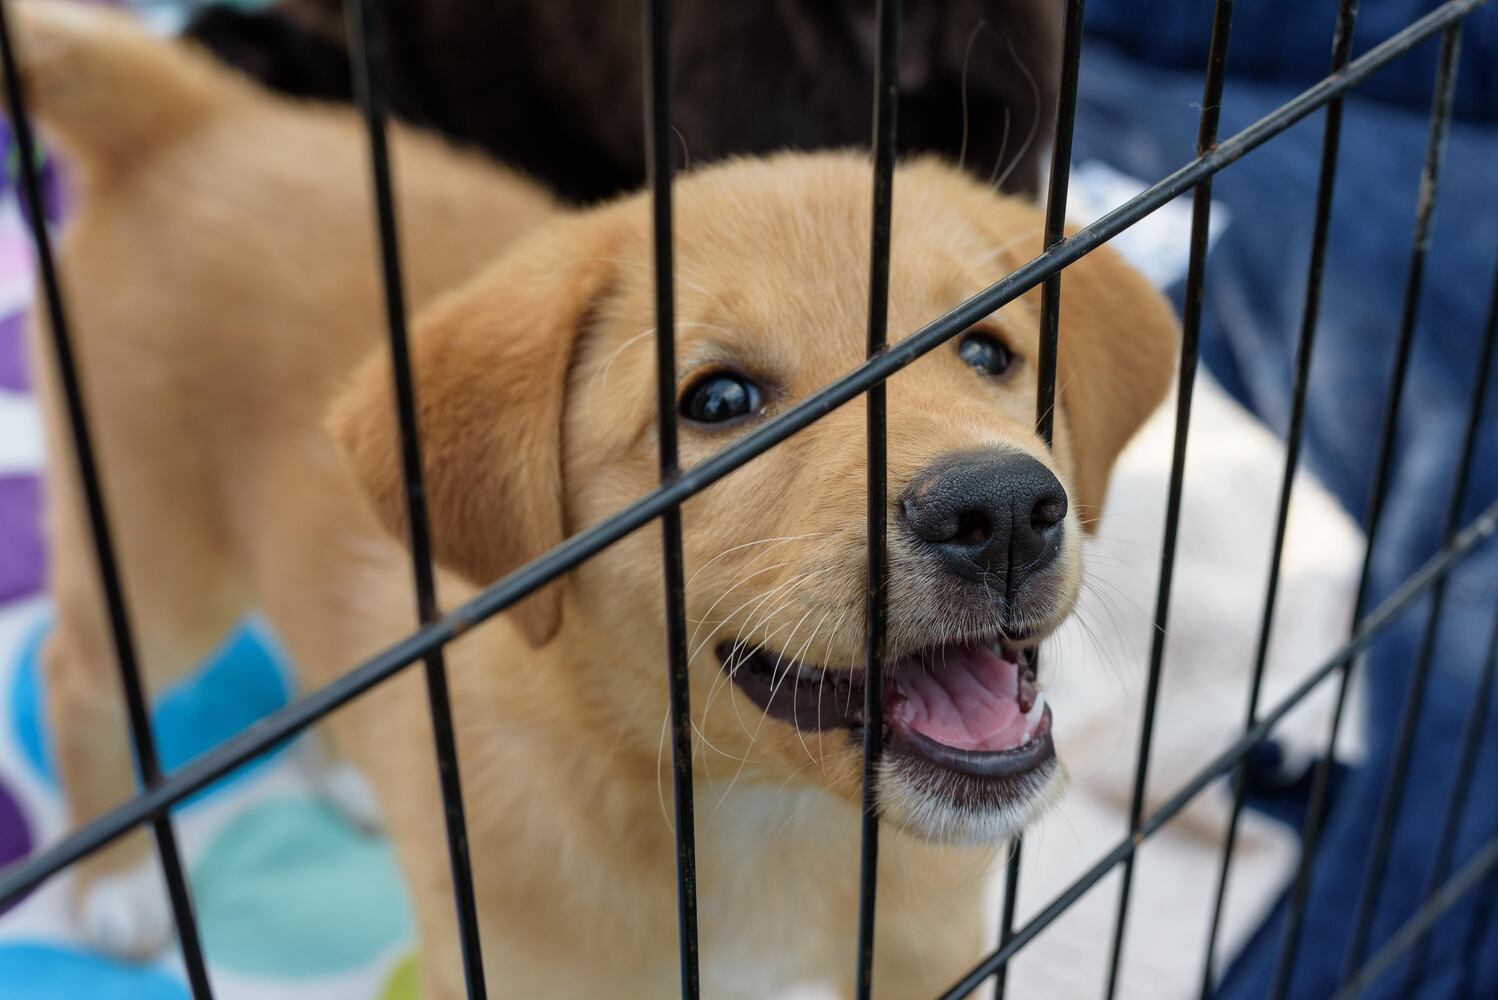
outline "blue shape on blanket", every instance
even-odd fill
[[[285,657],[266,628],[252,621],[238,627],[198,670],[154,700],[153,725],[163,766],[170,772],[290,702],[292,691]],[[43,704],[39,654],[50,620],[36,629],[23,645],[11,692],[12,722],[26,759],[46,783],[57,786]],[[270,754],[256,759],[190,798],[189,802],[235,781],[257,769],[283,749],[279,748]]]
[[[389,841],[362,833],[322,802],[308,797],[272,799],[242,814],[209,844],[192,868],[191,877],[208,957],[213,966],[249,976],[300,979],[351,971],[410,941],[413,933],[410,908]]]
[[[180,982],[167,973],[151,968],[117,961],[71,949],[38,943],[14,943],[0,946],[0,983],[4,984],[4,996],[31,1000],[79,1000],[83,998],[107,998],[111,1000],[187,1000],[188,992]]]

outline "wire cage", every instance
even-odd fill
[[[357,93],[367,131],[398,412],[419,628],[408,637],[170,774],[163,773],[154,744],[44,212],[41,180],[4,5],[0,5],[0,54],[21,165],[21,182],[123,688],[142,792],[54,845],[0,872],[0,907],[134,828],[149,824],[161,859],[193,997],[212,997],[192,901],[169,816],[170,808],[417,662],[423,663],[434,733],[467,995],[487,995],[444,657],[444,645],[650,521],[660,519],[674,797],[681,995],[696,998],[699,988],[692,769],[680,504],[860,394],[867,397],[867,713],[879,711],[886,593],[885,381],[910,363],[1039,285],[1042,299],[1036,430],[1049,443],[1065,267],[1185,193],[1193,198],[1173,451],[1143,716],[1130,804],[1130,832],[1030,920],[1015,923],[1022,850],[1016,843],[1008,869],[997,945],[941,996],[946,1000],[968,996],[993,979],[1002,998],[1010,959],[1109,874],[1121,873],[1105,996],[1116,994],[1134,864],[1140,847],[1217,779],[1243,769],[1246,757],[1294,707],[1324,683],[1336,685],[1336,708],[1316,771],[1271,996],[1284,997],[1293,972],[1327,800],[1335,741],[1359,654],[1417,598],[1430,600],[1356,909],[1338,997],[1355,997],[1408,954],[1406,989],[1419,982],[1427,937],[1445,912],[1473,891],[1482,899],[1464,946],[1478,949],[1498,897],[1498,830],[1457,870],[1450,870],[1498,663],[1498,633],[1481,668],[1421,906],[1390,938],[1370,952],[1371,930],[1410,764],[1446,584],[1453,569],[1498,530],[1498,502],[1465,519],[1464,507],[1498,333],[1498,279],[1485,327],[1440,549],[1377,606],[1369,607],[1370,568],[1385,504],[1396,426],[1408,371],[1464,20],[1485,0],[1450,0],[1352,60],[1357,0],[1339,0],[1328,75],[1233,136],[1217,134],[1235,0],[1216,0],[1194,159],[1084,228],[1066,236],[1064,222],[1081,56],[1083,0],[1068,0],[1042,253],[978,294],[902,338],[890,341],[887,320],[900,25],[900,0],[880,0],[873,105],[873,202],[866,361],[695,466],[678,465],[673,334],[671,0],[646,0],[645,13],[647,159],[654,235],[655,332],[660,485],[611,517],[575,535],[444,614],[435,598],[386,130],[388,104],[380,0],[351,0],[348,27]],[[1145,813],[1144,794],[1165,646],[1193,390],[1199,355],[1204,279],[1214,175],[1323,107],[1326,111],[1306,290],[1294,364],[1286,450],[1250,695],[1240,736],[1155,811]],[[1437,34],[1441,39],[1414,230],[1366,517],[1367,547],[1358,584],[1355,621],[1345,644],[1276,705],[1260,698],[1292,488],[1303,442],[1309,369],[1317,330],[1345,95],[1372,74]],[[860,998],[871,996],[880,824],[874,777],[882,749],[880,726],[865,728],[858,938],[848,944]],[[1236,782],[1202,973],[1202,996],[1211,994],[1219,958],[1215,948],[1245,794]]]

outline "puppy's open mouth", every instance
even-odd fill
[[[1050,710],[1037,686],[1032,647],[1001,641],[935,646],[895,661],[886,668],[882,698],[887,750],[934,776],[938,773],[1009,784],[1054,761]],[[716,652],[735,683],[766,714],[806,732],[838,729],[861,730],[865,723],[865,671],[861,668],[827,668],[795,661],[767,649],[743,650],[724,642]]]

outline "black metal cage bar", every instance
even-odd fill
[[[0,871],[0,905],[200,788],[302,731],[325,715],[420,659],[426,652],[461,635],[660,515],[665,508],[685,500],[889,377],[976,322],[1039,285],[1045,277],[1080,258],[1189,189],[1204,176],[1222,170],[1434,34],[1483,5],[1487,0],[1451,0],[1351,62],[1344,70],[1321,81],[1025,264],[749,433],[603,521],[581,531],[483,590],[477,595],[331,682],[262,720],[163,779],[161,786],[138,796],[35,856]],[[1461,552],[1485,535],[1486,520],[1478,519]]]
[[[1359,967],[1332,1000],[1354,1000],[1391,968],[1400,956],[1411,947],[1426,939],[1442,915],[1454,906],[1486,877],[1498,870],[1498,830],[1495,835],[1403,925],[1375,955]]]
[[[1437,93],[1432,101],[1431,133],[1420,185],[1420,194],[1398,337],[1368,507],[1368,543],[1354,603],[1354,621],[1365,607],[1372,581],[1372,570],[1399,424],[1399,409],[1404,393],[1419,308],[1426,249],[1429,245],[1429,220],[1434,209],[1443,140],[1450,111],[1449,89],[1455,82],[1455,38],[1446,33],[1437,78]],[[1312,779],[1312,793],[1302,832],[1302,854],[1291,889],[1284,938],[1271,996],[1283,998],[1289,989],[1299,948],[1300,929],[1309,901],[1309,886],[1323,820],[1335,751],[1355,663],[1348,663],[1338,680],[1338,690],[1326,747]],[[1359,912],[1354,925],[1369,921],[1364,930],[1354,930],[1353,943],[1348,950],[1347,976],[1357,967],[1352,953],[1362,954],[1372,917],[1371,896],[1378,893],[1374,883],[1380,880],[1384,854],[1398,804],[1398,796],[1386,796],[1378,822],[1368,872],[1360,897]],[[1426,669],[1417,663],[1408,695],[1404,726],[1416,726]],[[1399,757],[1408,755],[1408,747],[1397,751],[1391,786],[1401,785]]]
[[[1004,893],[999,926],[998,947],[1003,950],[1014,938],[1020,876],[1023,853],[1023,836],[1015,836],[1012,842],[1005,874]],[[995,973],[994,1000],[1005,1000],[1008,968],[1007,964]]]
[[[1367,544],[1354,605],[1354,621],[1361,615],[1370,594],[1373,564],[1387,493],[1420,301],[1424,263],[1429,243],[1430,216],[1434,208],[1441,155],[1454,84],[1456,39],[1449,33],[1461,23],[1446,26],[1432,109],[1430,136],[1421,179],[1399,331],[1395,348],[1367,514]],[[1270,995],[1278,1000],[1289,991],[1298,954],[1300,929],[1309,900],[1309,887],[1329,790],[1336,746],[1355,663],[1347,663],[1339,676],[1333,716],[1323,754],[1316,768],[1302,836],[1302,852],[1292,886],[1281,951]],[[1374,900],[1397,804],[1398,794],[1386,796],[1381,808],[1367,873],[1362,889],[1344,979],[1352,972],[1366,944]],[[1424,669],[1417,667],[1412,676],[1398,743],[1405,743],[1405,727],[1412,729],[1418,719],[1418,704],[1423,698]],[[1399,758],[1408,752],[1396,751],[1390,789],[1401,786]]]
[[[1055,132],[1048,178],[1043,241],[1044,250],[1049,252],[1064,240],[1078,88],[1085,0],[1068,0],[1063,29],[1061,74],[1058,91]],[[1049,445],[1053,442],[1056,383],[1060,329],[1061,268],[1057,268],[1045,276],[1041,286],[1040,336],[1037,375],[1036,426],[1041,437]]]
[[[1431,903],[1442,890],[1444,877],[1450,862],[1464,813],[1481,738],[1487,724],[1495,674],[1498,669],[1498,628],[1495,628],[1478,682],[1473,703],[1464,724],[1459,760],[1443,820],[1436,853],[1433,857],[1422,893],[1422,905]],[[1428,936],[1422,936],[1414,944],[1402,991],[1402,995],[1412,995],[1423,978]],[[1482,926],[1482,921],[1474,916],[1471,927],[1475,931]],[[1465,995],[1466,990],[1460,990],[1457,995]]]
[[[1450,863],[1465,810],[1470,785],[1488,718],[1495,676],[1498,671],[1498,621],[1494,630],[1463,729],[1458,759],[1436,849],[1422,892],[1423,900],[1428,902],[1437,893]],[[1453,497],[1452,510],[1459,511],[1466,492],[1466,480],[1469,475],[1491,383],[1493,357],[1498,338],[1498,269],[1495,274],[1489,309],[1478,357],[1475,378],[1462,445],[1462,467]],[[1414,946],[1406,976],[1404,992],[1412,995],[1423,974],[1427,942],[1423,939]],[[1433,610],[1430,628],[1438,617]]]
[[[1019,951],[1144,843],[1214,781],[1232,769],[1253,747],[1266,738],[1280,721],[1330,675],[1355,658],[1420,595],[1476,547],[1498,533],[1498,500],[1466,526],[1451,545],[1441,549],[1363,621],[1361,627],[1342,649],[1311,672],[1249,731],[1205,766],[1173,796],[1144,820],[1136,833],[1126,837],[1014,934],[1010,944],[983,958],[972,970],[941,996],[940,1000],[956,1000],[972,993]]]
[[[1042,249],[1049,250],[1064,240],[1079,79],[1085,0],[1067,0],[1062,31],[1062,54],[1053,140],[1047,182]],[[1035,428],[1048,447],[1053,446],[1060,334],[1061,273],[1060,269],[1045,277],[1041,287]],[[1023,855],[1023,837],[1018,835],[1012,839],[1005,876],[1004,895],[1000,918],[998,945],[1002,948],[1013,939]],[[1007,965],[995,977],[994,1000],[1004,1000],[1007,990]],[[1033,666],[1038,670],[1042,653],[1038,646],[1032,654]]]
[[[1427,622],[1404,700],[1385,793],[1382,800],[1353,923],[1351,939],[1344,962],[1343,982],[1350,983],[1362,963],[1378,905],[1388,853],[1401,803],[1429,674],[1445,591],[1445,578],[1436,581],[1432,589]],[[1460,45],[1461,22],[1456,22],[1443,33],[1425,165],[1421,177],[1414,248],[1412,254],[1404,323],[1408,335],[1401,336],[1399,380],[1405,382],[1413,330],[1416,325],[1424,265],[1430,242],[1430,222],[1438,192],[1439,172],[1454,98],[1457,57]],[[1458,527],[1464,503],[1476,434],[1474,427],[1456,474],[1445,530],[1448,539]],[[1391,406],[1393,433],[1397,434],[1397,406]]]
[[[1456,995],[1463,998],[1476,996],[1471,984],[1476,974],[1476,964],[1478,951],[1495,919],[1495,913],[1498,909],[1498,868],[1489,872],[1481,886],[1477,891],[1476,911],[1468,926],[1466,937],[1463,943]]]
[[[1337,170],[1343,107],[1341,99],[1332,99],[1326,109],[1305,297],[1293,368],[1290,412],[1285,435],[1285,452],[1271,552],[1271,559],[1253,665],[1245,728],[1252,727],[1257,719],[1274,617],[1294,480],[1304,436],[1304,421],[1310,369],[1318,321]],[[1200,1000],[1209,999],[1216,979],[1216,951],[1238,829],[1245,800],[1245,769],[1240,763],[1233,785],[1233,799],[1214,899],[1201,980]],[[1334,32],[1329,72],[1338,73],[1350,59],[1358,0],[1340,0]]]
[[[143,823],[154,828],[195,998],[211,994],[168,811],[184,798],[298,733],[418,660],[425,663],[468,995],[485,995],[478,926],[442,651],[446,644],[657,517],[661,524],[675,815],[682,996],[696,997],[699,979],[692,797],[692,755],[680,504],[860,394],[867,396],[868,600],[863,832],[856,970],[858,996],[871,995],[878,858],[879,691],[884,661],[885,522],[887,513],[885,379],[1009,302],[1041,286],[1041,347],[1035,425],[1047,442],[1052,437],[1060,327],[1060,275],[1065,267],[1188,190],[1194,198],[1175,441],[1149,675],[1128,835],[1024,925],[1014,927],[1021,845],[1011,854],[998,946],[942,997],[962,997],[997,975],[1000,996],[1009,960],[1108,874],[1124,867],[1106,989],[1111,998],[1118,985],[1133,859],[1144,843],[1216,780],[1241,766],[1246,754],[1319,685],[1337,675],[1338,699],[1327,753],[1318,769],[1275,991],[1287,986],[1325,799],[1326,777],[1352,665],[1374,638],[1430,591],[1429,619],[1406,706],[1342,994],[1353,997],[1413,948],[1409,982],[1418,978],[1424,941],[1446,911],[1475,888],[1481,898],[1465,944],[1468,970],[1498,882],[1498,834],[1447,879],[1498,659],[1490,652],[1464,734],[1462,755],[1420,908],[1365,964],[1362,960],[1403,783],[1447,574],[1498,531],[1498,501],[1462,526],[1463,503],[1493,355],[1498,293],[1483,336],[1464,445],[1442,547],[1366,616],[1370,571],[1366,557],[1349,641],[1268,711],[1258,710],[1293,475],[1298,458],[1335,176],[1342,95],[1375,71],[1439,32],[1444,34],[1405,301],[1371,493],[1367,556],[1374,551],[1413,335],[1443,139],[1448,124],[1461,22],[1485,0],[1450,0],[1358,58],[1349,61],[1356,0],[1340,3],[1329,76],[1220,144],[1217,134],[1233,0],[1217,0],[1195,159],[1070,237],[1063,230],[1081,45],[1082,0],[1068,0],[1043,252],[988,288],[893,344],[887,342],[899,17],[899,0],[879,0],[875,77],[868,353],[863,363],[693,467],[678,467],[672,228],[670,0],[649,0],[645,13],[647,155],[652,216],[660,485],[612,516],[578,533],[444,614],[436,607],[385,120],[381,27],[376,0],[355,0],[349,12],[353,70],[368,130],[420,625],[410,636],[168,775],[159,773],[68,334],[60,284],[50,252],[30,134],[4,10],[0,6],[0,49],[42,284],[121,670],[133,747],[145,790],[46,849],[0,871],[0,907]],[[1290,432],[1246,725],[1241,736],[1148,816],[1142,806],[1159,678],[1200,326],[1212,180],[1216,173],[1324,105],[1328,107],[1306,300],[1295,364]],[[1203,971],[1203,997],[1212,986],[1216,934],[1242,799],[1235,797]]]
[[[866,651],[859,907],[855,989],[859,1000],[868,1000],[872,992],[878,858],[879,816],[877,781],[882,751],[883,685],[887,567],[886,546],[888,494],[887,479],[887,411],[883,382],[871,386],[866,395],[867,503],[867,560]],[[897,124],[900,0],[877,0],[877,50],[873,102],[873,168],[870,243],[870,283],[867,325],[867,356],[872,359],[886,350],[887,338],[892,206]]]
[[[644,30],[646,90],[647,159],[652,216],[652,246],[655,289],[657,422],[660,479],[663,487],[678,477],[672,186],[674,176],[671,125],[670,0],[649,0],[645,11]],[[668,693],[671,734],[681,996],[694,1000],[699,990],[695,837],[692,773],[692,746],[681,517],[680,506],[673,504],[661,511],[663,575],[668,661]]]
[[[127,722],[130,750],[139,781],[148,790],[161,787],[163,778],[126,601],[83,396],[82,378],[73,349],[60,276],[56,269],[47,228],[35,139],[25,109],[24,93],[7,12],[0,7],[0,50],[8,112],[20,157],[21,188],[43,294],[52,348],[91,539],[95,552],[102,600],[109,625]],[[195,1000],[211,1000],[212,992],[191,896],[170,814],[164,811],[151,816],[151,827],[181,948],[187,980]]]
[[[1183,489],[1193,393],[1200,350],[1200,334],[1206,257],[1209,235],[1213,176],[1208,175],[1194,189],[1187,281],[1184,302],[1173,447],[1142,725],[1131,795],[1130,830],[1137,833],[1143,819],[1144,803],[1161,675],[1163,666]],[[1216,145],[1234,0],[1216,0],[1196,145],[1198,157],[1205,154]],[[1112,1000],[1117,992],[1134,868],[1133,853],[1123,860],[1118,901],[1113,930],[1105,997]]]
[[[418,620],[428,624],[440,616],[436,598],[413,377],[408,340],[407,321],[391,163],[386,133],[387,97],[383,70],[386,41],[380,0],[354,0],[346,5],[354,89],[358,96],[369,141],[371,172],[402,461],[402,469]],[[487,995],[482,963],[478,917],[444,649],[437,647],[424,656],[424,671],[434,743],[464,975],[469,998],[481,1000]]]

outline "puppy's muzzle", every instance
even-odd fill
[[[1061,549],[1068,499],[1065,490],[1049,469],[1029,455],[995,450],[959,453],[939,460],[914,480],[900,500],[905,526],[923,551],[958,580],[980,584],[1011,601],[1030,578],[1053,563]]]

